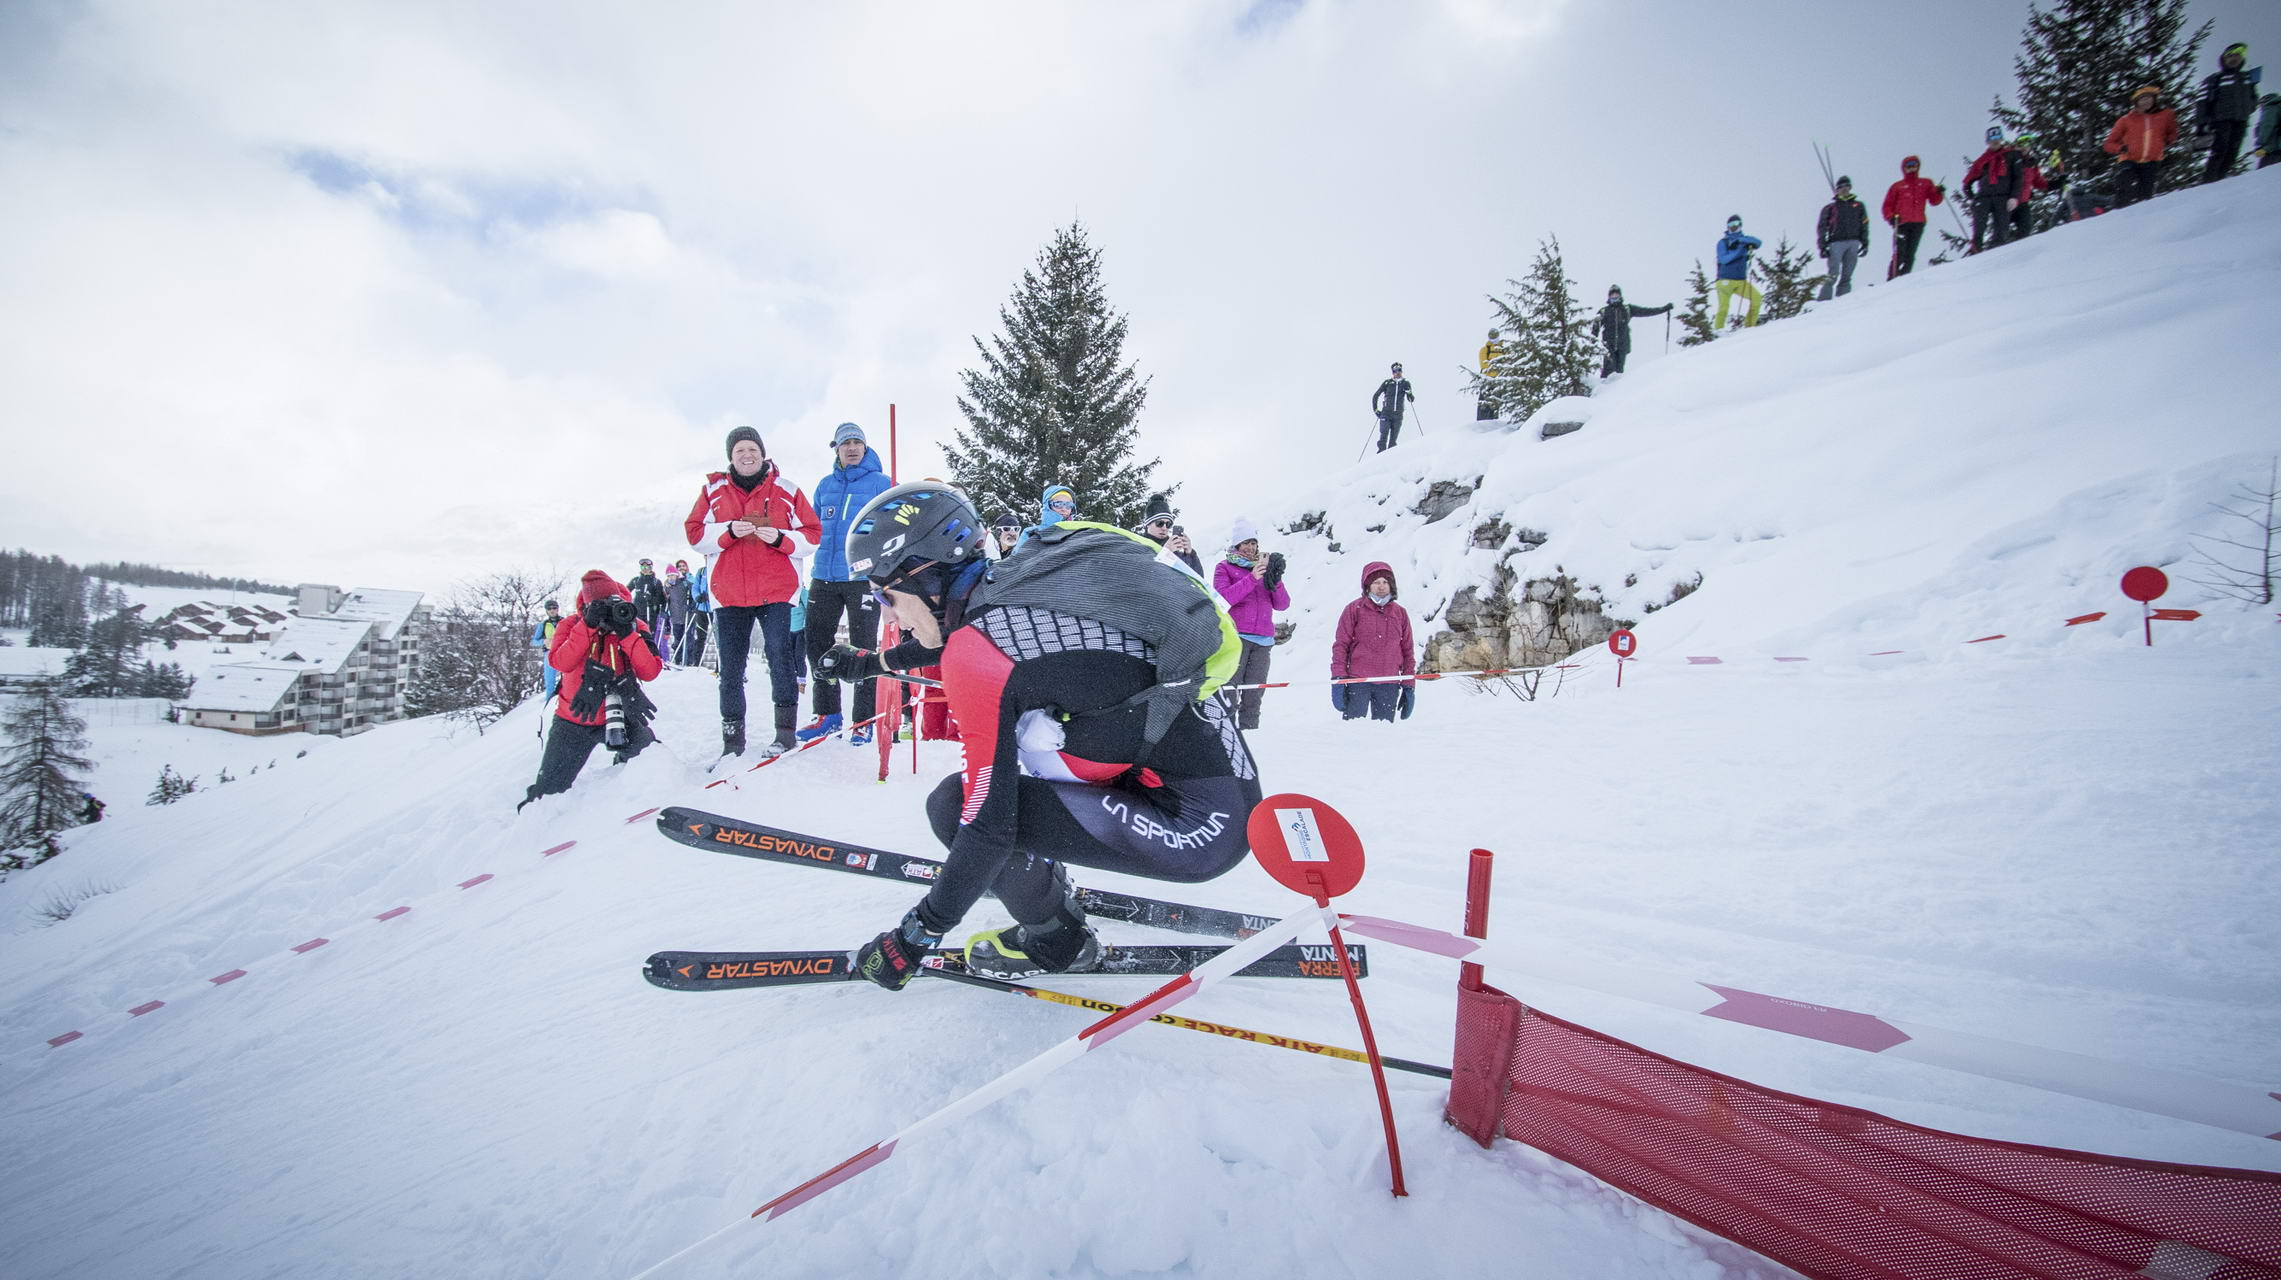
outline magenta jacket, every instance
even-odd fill
[[[1387,563],[1373,562],[1363,569],[1364,594],[1346,606],[1339,620],[1331,652],[1331,671],[1334,679],[1415,675],[1411,622],[1406,611],[1398,602],[1398,586]],[[1382,573],[1395,585],[1394,598],[1381,608],[1367,597],[1368,579]]]
[[[1280,583],[1269,593],[1250,571],[1223,559],[1215,566],[1214,583],[1217,592],[1227,601],[1228,611],[1238,633],[1250,636],[1274,636],[1272,613],[1290,608],[1288,590]]]

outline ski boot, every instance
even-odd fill
[[[850,744],[857,747],[869,746],[873,742],[872,731],[869,727],[857,728],[849,734]]]
[[[839,713],[819,714],[809,725],[796,731],[797,740],[804,743],[837,732],[842,724],[842,717]]]
[[[970,936],[963,953],[964,966],[972,974],[1004,981],[1017,981],[1055,973],[1086,972],[1100,962],[1101,946],[1090,926],[1058,920],[1044,926],[1015,925]]]
[[[741,756],[744,752],[746,745],[744,722],[742,718],[725,718],[722,723],[722,755],[727,756]]]

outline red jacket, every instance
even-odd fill
[[[760,483],[748,493],[735,485],[728,472],[711,472],[685,520],[685,535],[692,549],[707,556],[711,567],[710,588],[715,604],[740,607],[791,602],[800,590],[800,573],[793,560],[809,554],[820,541],[820,521],[804,493],[795,486],[788,490],[780,484],[776,466],[765,462]],[[756,534],[738,538],[729,529],[737,519],[767,525],[784,533],[774,545]]]
[[[1988,198],[2002,197],[2008,199],[2020,198],[2018,166],[2011,162],[2012,147],[1998,142],[1990,146],[1969,168],[1963,181],[1966,192]],[[1982,184],[1975,189],[1975,181]]]
[[[590,717],[575,716],[571,708],[583,683],[585,666],[589,658],[615,672],[631,669],[641,681],[654,680],[660,673],[662,663],[648,639],[648,626],[637,619],[634,634],[622,638],[593,630],[579,615],[591,600],[608,598],[631,598],[625,588],[598,569],[583,575],[577,610],[558,623],[548,654],[548,664],[561,674],[557,694],[556,714],[567,721],[595,727],[604,723],[605,713],[599,709]]]
[[[1943,201],[1941,190],[1932,180],[1908,173],[1906,165],[1919,157],[1911,156],[1904,160],[1903,178],[1890,187],[1883,200],[1882,215],[1887,224],[1926,222],[1928,205],[1940,205]]]
[[[1366,586],[1371,578],[1382,573],[1394,582],[1389,565],[1374,561],[1363,569],[1364,595],[1346,605],[1338,623],[1331,655],[1332,676],[1337,679],[1413,675],[1415,671],[1411,622],[1405,609],[1398,603],[1398,583],[1394,598],[1382,607],[1369,599]]]
[[[2169,147],[2177,141],[2179,130],[2175,112],[2168,107],[2151,113],[2140,112],[2135,109],[2118,119],[2103,145],[2105,150],[2127,162],[2151,163],[2163,160]]]

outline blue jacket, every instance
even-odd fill
[[[691,584],[691,607],[694,612],[711,613],[713,606],[709,589],[709,563],[694,570],[693,574],[694,580]]]
[[[1731,233],[1721,238],[1717,246],[1717,278],[1725,280],[1747,280],[1751,252],[1761,247],[1762,242],[1757,238],[1737,233]]]
[[[875,451],[867,447],[861,460],[851,467],[836,462],[832,471],[819,481],[811,502],[821,523],[821,540],[814,553],[811,579],[841,583],[855,579],[848,569],[844,541],[854,516],[874,497],[895,486],[894,479],[886,474]]]

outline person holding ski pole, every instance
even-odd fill
[[[1214,879],[1248,855],[1246,819],[1263,794],[1256,766],[1230,709],[1213,694],[1234,673],[1238,638],[1204,583],[1161,559],[1154,543],[1111,525],[1069,520],[1038,532],[1016,555],[992,563],[985,555],[986,526],[962,492],[938,481],[920,481],[888,490],[860,512],[845,544],[849,565],[883,593],[908,639],[883,654],[838,645],[818,668],[840,678],[863,678],[940,662],[943,691],[961,728],[964,762],[925,802],[929,819],[949,853],[925,897],[894,926],[856,949],[856,971],[884,988],[901,989],[984,894],[994,894],[1016,923],[973,934],[961,952],[968,971],[1004,981],[1086,969],[1097,963],[1101,946],[1069,883],[1066,864],[1185,883]]]
[[[2202,183],[2214,182],[2230,175],[2256,108],[2263,68],[2246,68],[2247,44],[2236,42],[2222,51],[2220,70],[2205,77],[2195,113],[2195,132],[2209,140],[2210,148]]]
[[[1869,221],[1865,206],[1855,197],[1849,176],[1840,176],[1836,181],[1833,198],[1820,212],[1817,228],[1818,251],[1830,269],[1822,284],[1820,300],[1825,302],[1850,293],[1857,264],[1868,248],[1870,240]]]
[[[2160,105],[2161,88],[2151,82],[2133,92],[2133,109],[2117,120],[2103,144],[2103,150],[2119,158],[2113,207],[2118,209],[2152,197],[2169,148],[2177,142],[2179,128],[2174,110]]]
[[[1739,294],[1748,301],[1744,327],[1754,327],[1759,323],[1762,295],[1748,279],[1752,253],[1763,244],[1759,239],[1743,234],[1743,218],[1738,213],[1727,220],[1725,234],[1716,244],[1718,305],[1713,327],[1715,331],[1724,331],[1732,299]]]
[[[1946,188],[1920,175],[1921,159],[1911,154],[1902,161],[1902,178],[1889,188],[1882,205],[1882,213],[1894,236],[1894,247],[1888,274],[1888,280],[1910,273],[1926,226],[1928,206],[1942,204]]]
[[[1630,319],[1670,314],[1674,304],[1651,308],[1627,304],[1618,286],[1610,285],[1606,303],[1595,320],[1595,332],[1603,346],[1603,360],[1601,376],[1604,381],[1625,371],[1625,362],[1632,347]]]
[[[1376,451],[1381,453],[1394,446],[1400,433],[1406,404],[1415,402],[1410,382],[1403,375],[1403,367],[1399,361],[1391,365],[1391,375],[1381,383],[1372,400],[1372,408],[1379,425]]]
[[[745,748],[746,670],[754,627],[761,629],[771,684],[775,735],[764,755],[775,756],[793,748],[798,696],[790,626],[791,602],[801,587],[798,560],[810,554],[819,541],[819,521],[805,494],[796,487],[785,488],[754,427],[740,426],[727,434],[728,471],[710,473],[683,523],[689,546],[709,556],[714,623],[719,651],[719,707],[723,722],[722,755],[741,755]]]
[[[859,509],[894,484],[859,424],[844,421],[835,428],[831,442],[835,460],[832,470],[819,481],[814,498],[822,533],[809,579],[803,643],[810,668],[834,644],[844,615],[850,641],[860,648],[877,645],[878,613],[868,584],[849,570],[844,554],[845,535]],[[814,720],[795,734],[803,742],[837,732],[843,723],[840,683],[817,678],[809,689]],[[877,692],[875,681],[857,685],[852,710],[856,726],[848,738],[853,746],[869,745]]]

